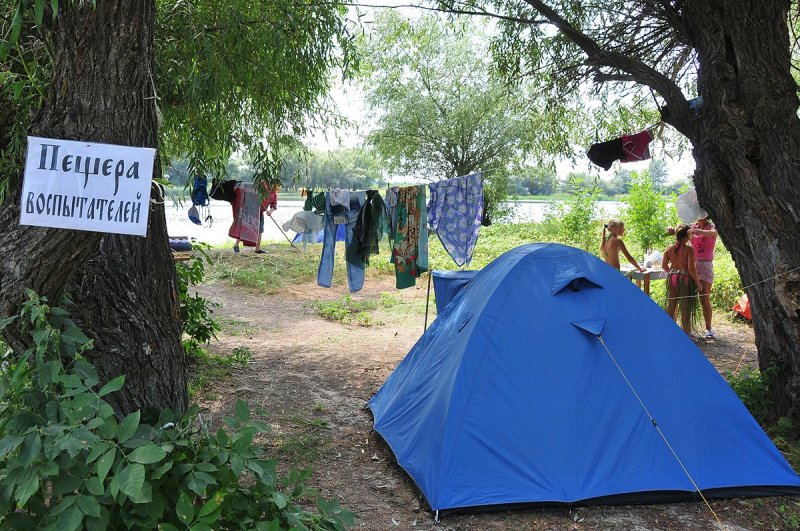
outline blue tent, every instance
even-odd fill
[[[472,270],[464,270],[450,271],[445,270],[441,271],[432,271],[432,276],[434,287],[437,314],[440,314],[450,301],[463,289],[467,286],[478,273],[478,271]]]
[[[620,273],[586,252],[558,244],[530,244],[509,251],[484,268],[447,306],[369,402],[374,418],[374,427],[390,445],[398,461],[416,483],[433,510],[534,503],[634,503],[692,499],[698,486],[707,497],[750,496],[800,493],[799,478],[714,367],[663,310]]]

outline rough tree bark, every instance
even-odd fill
[[[706,0],[686,3],[686,11],[699,61],[698,89],[705,103],[691,136],[697,168],[694,179],[701,204],[710,212],[725,245],[731,252],[753,307],[753,322],[761,370],[768,374],[776,414],[800,421],[800,270],[800,187],[796,184],[800,173],[800,125],[796,84],[790,73],[790,55],[787,16],[790,5],[788,0],[765,2],[750,0]]]
[[[23,226],[19,225],[19,189],[0,211],[0,315],[14,315],[24,300],[24,289],[31,288],[55,302],[66,292],[73,301],[73,318],[96,343],[91,357],[104,381],[123,373],[127,375],[124,390],[108,397],[119,415],[136,410],[171,408],[181,412],[187,405],[185,356],[181,344],[174,265],[168,247],[164,210],[154,186],[146,238]],[[88,1],[83,7],[62,5],[54,25],[54,74],[44,106],[31,127],[31,135],[145,147],[157,147],[157,115],[153,80],[155,0],[136,1],[108,0],[93,6]],[[24,347],[27,338],[11,331],[4,337],[13,347]],[[157,175],[161,168],[158,159],[155,169]]]

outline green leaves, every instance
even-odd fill
[[[98,394],[98,396],[103,397],[113,392],[120,390],[124,384],[125,379],[125,375],[121,375],[106,383],[101,389]]]
[[[182,492],[179,497],[176,507],[176,513],[180,521],[185,525],[189,525],[193,519],[194,511],[194,507],[190,497],[186,492]]]
[[[216,174],[224,172],[224,164],[232,151],[243,148],[253,160],[263,151],[260,147],[265,132],[269,137],[266,143],[269,152],[289,135],[304,132],[309,114],[322,122],[327,114],[320,96],[326,93],[336,70],[347,70],[357,62],[344,10],[337,3],[315,2],[275,2],[271,0],[230,0],[221,11],[215,4],[206,2],[158,2],[157,34],[160,40],[156,49],[156,81],[164,118],[161,144],[167,156],[188,152],[193,173]],[[268,179],[276,177],[279,158],[272,156],[260,159],[256,171]],[[247,57],[246,61],[232,61],[230,57]]]
[[[249,408],[245,402],[241,399],[237,399],[235,406],[235,414],[237,419],[241,422],[247,422],[250,418],[250,413]]]
[[[101,483],[104,482],[115,460],[116,452],[116,448],[111,448],[100,458],[97,464],[97,475]]]
[[[135,463],[131,463],[123,468],[114,478],[118,482],[120,491],[132,497],[140,496],[145,476],[145,469],[141,464]]]
[[[140,416],[140,412],[136,410],[136,412],[129,414],[120,424],[117,431],[117,439],[119,443],[123,443],[132,437],[139,425]]]
[[[4,427],[0,443],[0,523],[14,522],[14,528],[82,529],[99,530],[111,527],[208,530],[212,528],[253,528],[280,529],[286,522],[298,529],[343,529],[344,515],[308,512],[295,504],[308,494],[301,484],[309,477],[298,472],[286,480],[286,493],[275,479],[275,462],[261,457],[264,451],[252,442],[256,433],[268,427],[254,417],[245,401],[235,403],[230,432],[221,430],[212,435],[205,427],[198,428],[197,407],[191,408],[182,419],[163,412],[158,425],[175,422],[171,428],[159,429],[141,424],[139,411],[127,415],[119,424],[102,396],[121,389],[125,378],[121,376],[109,382],[96,394],[92,389],[98,382],[96,369],[78,356],[66,367],[59,360],[61,332],[73,325],[64,311],[49,307],[33,295],[22,315],[43,349],[40,355],[17,359],[15,370],[0,371],[0,389],[7,389],[0,412],[0,426]],[[82,334],[70,333],[78,341]]]
[[[134,463],[147,464],[151,464],[159,462],[165,458],[166,452],[161,447],[151,444],[145,446],[141,446],[133,450],[133,452],[128,456],[128,460]]]
[[[628,238],[634,243],[636,249],[640,251],[642,255],[656,248],[664,248],[671,237],[666,234],[666,227],[677,225],[677,212],[675,208],[667,205],[665,198],[656,188],[650,176],[649,170],[633,173],[629,193],[625,199],[626,205],[621,213],[621,217],[626,224],[626,228],[629,232]]]

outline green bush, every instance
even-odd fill
[[[677,224],[678,220],[677,212],[674,206],[668,207],[665,198],[655,187],[652,181],[648,170],[633,173],[629,194],[623,199],[626,204],[620,215],[625,224],[626,229],[626,238],[635,257],[641,257],[655,249],[662,251],[666,248],[668,241],[672,241],[674,237],[667,235],[666,228]]]
[[[767,378],[763,377],[762,373],[756,369],[746,367],[737,373],[731,373],[726,375],[726,379],[731,387],[759,424],[766,429],[769,425],[771,419],[769,412],[770,403],[769,399]]]
[[[31,293],[19,316],[0,321],[0,330],[18,318],[31,335],[31,348],[8,359],[0,375],[0,529],[56,529],[60,531],[114,529],[208,530],[213,529],[306,529],[339,530],[353,523],[353,516],[335,502],[318,499],[315,512],[302,507],[315,493],[304,486],[311,473],[293,471],[279,480],[274,460],[266,459],[261,448],[253,444],[254,437],[270,428],[252,417],[247,404],[237,401],[234,418],[224,419],[228,428],[212,433],[195,408],[178,420],[168,411],[163,411],[156,427],[141,423],[138,411],[119,421],[104,397],[123,388],[123,375],[96,389],[99,381],[94,367],[81,356],[92,344],[61,309],[47,307],[46,300]]]
[[[205,264],[212,264],[211,260],[207,253],[208,245],[196,242],[194,252],[186,263],[176,262],[177,288],[183,337],[183,346],[190,358],[195,360],[201,358],[204,352],[203,348],[212,338],[216,340],[216,332],[220,330],[220,325],[212,318],[213,308],[220,305],[210,302],[196,293],[190,294],[190,287],[202,283],[205,275]]]

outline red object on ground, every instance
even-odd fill
[[[750,303],[747,294],[743,294],[735,304],[732,309],[740,315],[748,319],[748,320],[752,320]]]

